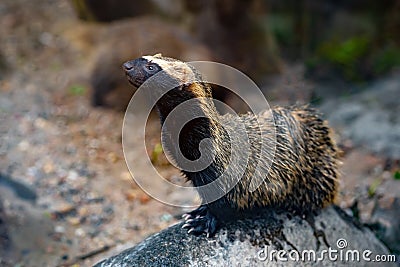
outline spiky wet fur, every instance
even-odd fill
[[[314,109],[307,106],[274,107],[271,112],[266,112],[257,115],[251,114],[245,114],[235,118],[231,115],[220,116],[211,101],[206,99],[211,96],[209,85],[200,82],[185,84],[180,90],[172,90],[156,104],[159,112],[162,124],[170,111],[178,105],[188,99],[196,99],[197,101],[193,108],[202,113],[204,117],[192,121],[180,131],[179,144],[167,139],[164,140],[164,146],[173,156],[173,152],[178,147],[186,158],[193,160],[197,159],[201,156],[198,148],[201,140],[208,138],[212,139],[213,151],[216,155],[214,161],[204,170],[193,172],[182,170],[183,174],[191,181],[196,188],[216,180],[226,169],[230,162],[230,151],[240,151],[242,143],[232,143],[227,133],[236,130],[240,124],[244,124],[250,143],[250,156],[242,178],[231,190],[218,200],[204,204],[197,209],[184,216],[185,221],[184,228],[188,228],[190,233],[214,235],[221,222],[247,216],[259,210],[270,209],[277,209],[291,211],[297,214],[305,214],[321,209],[334,201],[338,185],[338,169],[339,161],[338,150],[332,138],[330,129],[327,124]],[[263,143],[271,145],[275,141],[270,137],[276,133],[276,151],[260,150],[260,136]],[[254,177],[265,179],[253,193],[249,189]],[[128,79],[136,79],[139,74],[126,70]],[[182,63],[169,58],[161,62],[166,66],[175,62]],[[202,199],[207,200],[208,192],[198,190]],[[163,134],[168,136],[168,128],[164,127]],[[154,57],[158,60],[165,59],[158,55]],[[241,171],[239,166],[233,166],[237,171]],[[229,176],[223,182],[229,183]]]

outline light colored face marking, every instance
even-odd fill
[[[160,54],[157,54],[153,56],[145,56],[141,57],[151,62],[158,64],[164,72],[168,74],[170,76],[179,79],[182,83],[186,83],[195,81],[195,76],[192,70],[186,63],[178,61],[169,61],[159,58]]]

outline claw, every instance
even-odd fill
[[[182,225],[181,229],[182,227],[182,229],[189,228],[191,225],[187,223],[183,224],[185,225]]]
[[[207,206],[203,205],[198,208],[197,209],[183,215],[184,220],[184,224],[182,225],[182,229],[188,229],[189,234],[199,235],[205,233],[207,237],[211,237],[215,235],[217,228],[218,222],[214,216],[214,215],[210,213]]]

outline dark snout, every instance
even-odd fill
[[[143,84],[146,79],[146,74],[143,70],[143,63],[144,65],[143,59],[139,58],[134,60],[128,61],[124,63],[123,63],[122,67],[129,82],[134,86],[138,88],[139,87]]]
[[[127,61],[129,62],[125,62],[123,65],[123,68],[126,72],[132,70],[134,67],[134,62],[132,61]]]

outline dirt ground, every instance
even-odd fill
[[[146,237],[177,222],[184,209],[163,204],[151,198],[134,183],[125,162],[121,143],[122,133],[123,113],[90,106],[88,80],[90,57],[75,47],[62,35],[68,27],[73,27],[76,19],[67,1],[55,0],[43,0],[40,5],[35,1],[13,0],[3,0],[0,4],[0,130],[1,135],[0,152],[0,171],[6,178],[0,181],[0,199],[5,219],[4,223],[10,242],[0,247],[0,266],[59,266],[64,265],[89,266],[110,255],[137,243]],[[356,150],[350,144],[344,160],[344,169],[347,174],[341,195],[340,206],[347,207],[353,205],[355,188],[369,188],[376,178],[385,175],[392,175],[393,167],[385,169],[386,159],[362,150]],[[271,94],[276,102],[284,102],[281,92],[291,88],[297,93],[299,87],[311,88],[314,84],[303,80],[301,67],[293,66],[286,68],[281,76],[271,79]],[[157,145],[158,120],[151,120],[149,124],[149,150]],[[182,181],[177,170],[173,167],[160,164],[158,170],[165,177]],[[31,199],[27,194],[19,195],[14,183],[21,183],[24,190],[37,195]],[[195,195],[182,196],[187,204],[199,202]],[[390,182],[391,196],[398,194],[399,183]],[[138,160],[145,155],[136,155]],[[132,146],[137,142],[133,137]],[[308,91],[300,95],[309,95]],[[370,178],[362,180],[366,176]]]
[[[5,253],[1,253],[0,260],[11,265],[19,263],[24,266],[54,266],[66,263],[70,265],[87,254],[100,249],[106,251],[111,247],[120,250],[119,246],[137,243],[148,235],[166,227],[175,222],[174,215],[182,213],[181,209],[166,206],[150,198],[133,182],[125,163],[121,143],[123,112],[90,108],[87,83],[89,59],[75,50],[62,37],[60,32],[76,19],[67,1],[48,1],[37,6],[31,1],[3,1],[0,5],[1,51],[5,58],[8,70],[2,78],[0,86],[1,126],[0,164],[2,173],[6,173],[36,191],[37,197],[36,204],[19,201],[7,187],[3,188],[1,196],[8,219],[6,223],[12,244]],[[82,265],[90,265],[103,258],[105,254],[78,261]],[[165,175],[178,173],[170,168]]]

